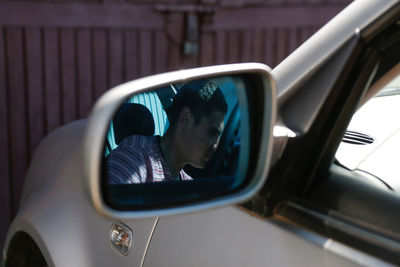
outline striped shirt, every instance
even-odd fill
[[[178,180],[173,178],[162,154],[160,146],[160,136],[149,136],[133,135],[124,139],[117,148],[113,151],[111,153],[106,164],[109,182],[109,184],[126,184],[139,183],[160,182],[166,180]],[[181,170],[178,177],[182,180],[191,180],[193,179],[182,170]]]

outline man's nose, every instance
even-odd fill
[[[215,152],[217,148],[218,144],[216,143],[214,143],[211,147],[213,152]]]
[[[213,151],[214,152],[215,152],[218,146],[220,139],[219,137],[215,142],[214,141],[211,147]]]

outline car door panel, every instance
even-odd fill
[[[318,243],[312,242],[291,231],[287,231],[276,219],[267,219],[253,215],[241,208],[231,206],[213,210],[177,216],[165,217],[160,218],[147,253],[144,266],[234,266],[359,266],[357,262],[351,261],[335,253],[324,249],[324,241]],[[321,236],[317,238],[324,240]]]

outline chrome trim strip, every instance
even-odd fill
[[[158,224],[159,218],[160,217],[156,217],[153,227],[149,236],[148,241],[145,248],[141,262],[140,267],[143,267],[144,265],[144,264],[147,254],[151,241],[155,232],[155,230]]]
[[[352,261],[363,266],[397,266],[392,264],[353,248],[334,240],[330,238],[327,238],[313,232],[306,230],[295,225],[284,221],[279,219],[271,219],[270,222],[304,239],[321,247],[325,250]]]
[[[397,266],[383,261],[379,259],[355,249],[338,242],[332,239],[327,239],[322,247],[326,250],[348,259],[349,259],[363,266]]]

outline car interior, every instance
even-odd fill
[[[168,127],[168,107],[172,101],[173,96],[176,94],[176,88],[181,87],[178,85],[171,85],[166,87],[158,89],[154,92],[148,92],[132,96],[130,99],[119,108],[112,121],[110,127],[105,144],[105,157],[108,157],[109,153],[114,150],[123,139],[133,134],[147,136],[158,135],[162,136]],[[226,176],[234,176],[238,163],[240,143],[240,111],[237,99],[230,98],[228,102],[228,113],[225,120],[224,130],[220,137],[218,147],[205,168],[201,169],[195,168],[189,165],[185,167],[185,172],[195,179]]]

